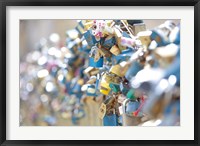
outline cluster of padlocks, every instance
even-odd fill
[[[37,82],[44,84],[44,89],[37,91],[40,98],[44,100],[54,95],[51,103],[52,111],[59,111],[63,112],[70,111],[71,118],[74,124],[86,114],[83,109],[84,104],[83,100],[92,97],[95,102],[102,101],[97,116],[101,119],[104,126],[130,126],[145,125],[149,126],[153,123],[156,125],[180,125],[180,24],[176,25],[171,21],[167,21],[151,30],[147,30],[145,25],[142,20],[81,20],[76,28],[66,32],[67,37],[65,46],[59,46],[59,44],[51,43],[52,47],[47,47],[45,43],[41,43],[38,57],[35,61],[37,64],[32,63],[34,69],[39,65],[37,75],[32,77]],[[48,124],[55,120],[51,117],[46,117]],[[39,95],[45,90],[46,94]]]

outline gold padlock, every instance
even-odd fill
[[[88,21],[90,22],[86,22],[84,25],[84,29],[87,30],[92,27],[94,23],[92,22],[94,21]]]
[[[121,52],[121,50],[115,45],[111,47],[113,48],[110,49],[110,52],[116,56],[120,54]]]
[[[99,73],[99,69],[97,68],[91,67],[89,67],[84,70],[84,74],[85,74],[89,77],[95,75]]]
[[[110,75],[112,74],[105,73],[102,78],[104,78],[105,81],[110,84],[111,82],[114,83],[115,83],[119,84],[120,82],[120,78],[116,76]]]
[[[110,51],[108,49],[104,48],[100,48],[99,51],[102,56],[107,57],[111,57],[112,55]]]
[[[152,31],[142,31],[137,34],[139,40],[140,40],[143,46],[144,44],[147,48],[151,42],[151,38],[150,37],[152,33]]]
[[[101,55],[100,51],[98,50],[100,49],[97,49],[94,57],[94,61],[96,62],[100,59]]]
[[[134,34],[136,35],[140,32],[142,31],[146,31],[146,25],[143,23],[137,23],[139,24],[134,24],[133,27]]]
[[[88,79],[87,84],[94,84],[96,81],[96,76],[91,76],[89,80]]]
[[[117,37],[117,41],[116,39],[118,47],[120,50],[121,51],[126,50],[126,46],[122,46],[121,43],[121,37],[119,37],[118,39]]]
[[[106,104],[104,103],[102,103],[99,109],[98,115],[100,119],[103,119],[104,115],[105,117],[106,111]]]
[[[159,63],[160,66],[164,68],[166,67],[170,64],[171,64],[175,57],[178,51],[178,46],[174,44],[170,44],[170,45],[165,46],[167,47],[157,47],[154,52],[154,54]]]
[[[126,76],[125,75],[128,69],[129,65],[127,62],[124,61],[119,64],[115,64],[117,65],[112,66],[109,72],[110,72],[120,77]]]

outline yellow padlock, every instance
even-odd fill
[[[109,86],[105,85],[103,85],[108,87],[105,87],[101,86],[100,88],[100,92],[105,95],[108,95],[110,91],[111,90]],[[103,82],[103,84],[104,84],[104,83]]]
[[[105,95],[108,95],[111,90],[111,87],[110,89],[109,84],[107,81],[106,83],[105,76],[102,76],[102,78],[100,84],[100,92]]]

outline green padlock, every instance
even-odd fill
[[[120,85],[119,84],[111,83],[110,82],[109,86],[114,93],[116,93],[120,91]]]
[[[132,88],[131,91],[130,89],[126,95],[127,98],[133,100],[137,99],[136,98],[136,96],[134,94],[134,90]]]

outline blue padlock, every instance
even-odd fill
[[[81,20],[75,28],[79,33],[81,37],[82,36],[84,32],[84,26],[82,21]]]
[[[129,34],[127,32],[123,31],[122,34],[123,37],[131,38]]]
[[[126,107],[127,105],[126,109],[126,113],[132,113],[138,109],[140,105],[140,102],[132,101],[131,100],[127,103]]]
[[[112,65],[114,65],[118,64],[123,61],[128,61],[132,55],[135,51],[133,49],[129,48],[127,48],[127,49],[122,51],[121,54],[117,55],[118,56],[113,55],[112,58]]]
[[[152,33],[150,37],[151,37],[151,40],[155,40],[157,44],[157,47],[165,46],[169,44],[170,42],[169,43],[169,38],[166,36],[165,35],[161,30],[154,29],[153,31],[152,29]]]
[[[78,109],[77,112],[73,112],[72,115],[71,120],[74,125],[78,125],[78,121],[82,118],[85,117],[85,113],[83,109]],[[75,111],[75,110],[74,109],[74,111]]]
[[[67,81],[65,85],[67,93],[70,95],[74,94],[73,93],[71,89],[71,82],[69,81]]]
[[[172,31],[175,27],[175,24],[174,23],[170,21],[166,21],[166,22],[162,24],[158,27],[152,30],[152,33],[150,37],[151,37],[151,40],[155,40],[157,44],[157,47],[165,46],[169,44],[170,42],[169,36]]]
[[[120,89],[123,94],[126,95],[130,89],[130,88],[129,84],[126,84],[120,83]]]
[[[109,49],[114,45],[115,45],[116,42],[115,37],[110,37],[112,38],[106,38],[102,45],[104,48],[108,48]]]
[[[103,119],[103,125],[106,126],[118,126],[118,118],[116,114],[113,114],[109,115],[105,115]]]
[[[97,96],[96,91],[96,89],[95,85],[88,85],[87,92],[85,93],[89,96]]]
[[[81,85],[77,83],[72,87],[72,92],[75,93],[80,93],[81,91]]]
[[[80,47],[77,49],[81,52],[84,52],[88,54],[89,54],[90,50],[90,47],[88,45],[84,45]]]
[[[92,34],[90,30],[87,31],[83,34],[85,39],[90,47],[91,47],[98,43],[99,41],[100,43],[101,38],[100,40],[96,40],[95,36],[93,35]]]
[[[103,59],[105,58],[101,57],[100,58],[97,62],[95,62],[93,57],[89,57],[89,66],[97,68],[103,67]]]
[[[135,76],[138,72],[139,71],[144,68],[142,66],[142,65],[136,61],[134,62],[133,62],[128,70],[125,75],[125,76],[127,80],[131,80],[131,78]]]

